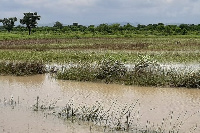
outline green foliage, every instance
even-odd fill
[[[198,88],[199,86],[199,72],[184,73],[180,73],[174,70],[168,71],[162,69],[158,63],[153,60],[166,63],[173,62],[177,62],[181,63],[186,62],[200,62],[199,56],[200,40],[197,32],[200,26],[192,25],[186,25],[182,26],[158,24],[140,25],[136,27],[129,25],[121,26],[117,24],[110,25],[104,24],[97,27],[93,25],[88,27],[80,25],[73,26],[73,25],[63,27],[63,29],[58,29],[54,27],[37,27],[36,31],[32,33],[32,37],[25,34],[25,27],[20,27],[22,26],[15,27],[12,33],[1,31],[0,36],[0,60],[7,61],[14,61],[31,62],[40,61],[47,64],[54,63],[64,64],[69,63],[80,64],[75,67],[69,68],[59,73],[59,79],[69,79],[81,81],[100,81],[108,83],[118,83],[130,85],[155,86],[191,87]],[[133,70],[129,70],[125,67],[124,63],[135,63],[135,66]],[[182,35],[184,30],[187,30],[186,35]],[[88,64],[93,62],[95,66]]]
[[[63,33],[80,32],[82,35],[89,34],[93,36],[100,36],[104,35],[109,36],[116,35],[117,37],[128,36],[126,37],[131,37],[131,35],[138,34],[149,36],[154,35],[162,36],[173,35],[199,35],[200,33],[200,24],[197,25],[193,24],[167,25],[166,25],[162,23],[145,25],[139,24],[136,26],[134,26],[129,23],[122,25],[118,23],[110,24],[101,24],[97,26],[92,25],[86,26],[80,25],[76,23],[71,24],[73,25],[63,26],[63,24],[58,21],[55,23],[53,27],[39,27],[37,28],[43,32],[44,32],[60,34]],[[37,12],[33,13],[28,12],[30,13],[24,13],[24,15],[23,19],[20,19],[20,23],[24,25],[25,24],[29,31],[29,36],[31,32],[31,29],[36,27],[37,25],[37,20],[40,20],[40,16],[37,15]],[[2,22],[4,21],[5,28],[9,31],[14,27],[14,22],[17,21],[15,16],[15,18],[11,18],[7,19],[5,18],[0,20]],[[19,31],[19,26],[18,28],[14,28],[14,30]]]
[[[37,15],[37,12],[33,13],[29,13],[31,12],[27,13],[24,13],[24,15],[23,19],[20,19],[20,23],[24,25],[25,24],[29,31],[29,36],[31,33],[31,29],[36,27],[37,25],[37,20],[40,20],[40,16]]]
[[[187,30],[184,28],[182,31],[182,35],[186,35],[187,34]]]
[[[148,67],[155,69],[160,66],[159,65],[154,59],[153,59],[148,55],[139,55],[137,60],[135,64],[135,71],[146,71],[144,70],[150,68]]]
[[[15,25],[14,24],[16,20],[17,22],[17,18],[15,17],[11,18],[8,18],[0,19],[0,23],[1,21],[3,23],[3,27],[7,30],[8,30],[9,33],[13,28]]]
[[[62,29],[63,28],[63,24],[61,22],[57,21],[56,21],[53,27],[55,27],[59,29]]]

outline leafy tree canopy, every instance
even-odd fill
[[[63,24],[61,22],[57,21],[57,23],[56,21],[53,27],[55,27],[61,29],[63,28]]]
[[[31,28],[35,28],[37,25],[37,21],[38,19],[39,21],[41,16],[39,16],[38,17],[37,12],[33,13],[28,12],[30,13],[24,13],[24,15],[23,19],[20,19],[20,23],[24,25],[24,23],[27,27],[29,31],[29,36],[31,33]]]
[[[8,30],[9,33],[13,28],[15,25],[14,24],[16,20],[17,22],[17,18],[15,17],[11,18],[8,18],[0,19],[0,23],[1,21],[3,23],[3,27],[7,30]]]

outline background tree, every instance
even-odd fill
[[[24,13],[24,15],[23,19],[20,19],[20,23],[24,25],[25,24],[29,31],[29,36],[31,33],[31,29],[36,27],[37,25],[37,20],[40,20],[40,16],[37,15],[37,12],[33,13],[29,13],[31,12],[27,13]]]
[[[61,22],[57,21],[57,23],[56,21],[53,27],[55,27],[59,29],[62,29],[63,28],[63,24]]]
[[[172,34],[172,30],[170,25],[166,25],[165,28],[165,32],[167,35],[171,35]]]
[[[122,29],[119,23],[115,23],[110,25],[109,26],[112,31],[112,33],[116,33],[116,32],[121,30]]]
[[[3,23],[3,27],[7,30],[8,30],[9,33],[13,28],[15,25],[14,24],[16,20],[17,22],[17,18],[15,17],[11,18],[8,18],[0,19],[0,23],[1,21]]]
[[[124,31],[125,30],[127,30],[131,31],[135,29],[136,28],[129,23],[127,23],[127,24],[123,26]]]
[[[89,26],[88,27],[88,31],[93,33],[93,37],[95,34],[95,25],[91,25]]]
[[[186,35],[188,32],[186,28],[185,27],[182,31],[182,35]]]
[[[96,27],[96,30],[101,33],[106,34],[108,34],[112,32],[108,24],[100,24],[100,25]]]

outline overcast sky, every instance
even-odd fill
[[[72,24],[73,22],[77,22],[84,25],[95,24],[107,23],[124,22],[129,22],[131,23],[138,22],[142,24],[159,23],[159,22],[166,23],[188,23],[200,24],[200,0],[0,0],[0,18],[11,17],[15,17],[15,16],[19,19],[23,17],[23,12],[37,12],[41,16],[41,20],[37,23],[44,24],[53,23],[59,21],[64,24]]]

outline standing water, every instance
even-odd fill
[[[46,75],[39,75],[26,77],[4,76],[0,76],[0,132],[6,133],[10,132],[23,133],[31,132],[50,133],[58,132],[59,133],[85,133],[92,132],[96,133],[106,131],[99,128],[92,123],[84,122],[76,122],[72,123],[71,121],[60,119],[55,115],[50,115],[53,111],[34,111],[33,105],[37,103],[37,96],[39,99],[39,104],[50,105],[56,102],[55,106],[58,109],[64,107],[68,102],[73,103],[73,106],[81,107],[86,106],[92,106],[99,102],[103,108],[108,110],[112,107],[112,112],[120,115],[119,111],[128,106],[133,105],[132,112],[131,111],[132,118],[135,122],[137,127],[143,129],[148,128],[154,130],[160,128],[164,129],[166,131],[170,130],[177,131],[181,133],[193,132],[198,133],[200,132],[200,91],[196,89],[174,88],[163,88],[143,87],[127,86],[112,84],[108,84],[84,82],[66,81],[52,79],[48,74]]]

